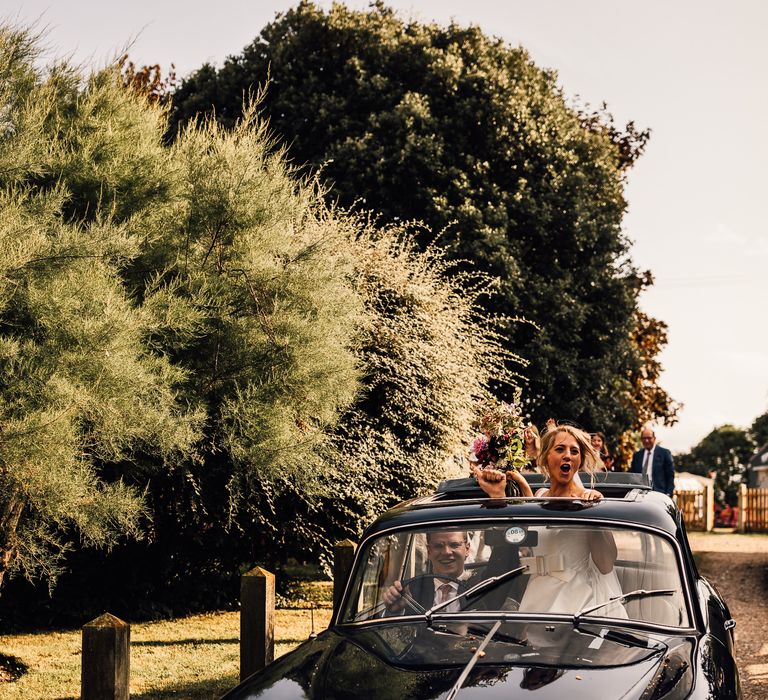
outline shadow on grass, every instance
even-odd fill
[[[21,660],[13,656],[0,654],[0,682],[13,682],[17,680],[28,671],[28,666]]]
[[[239,677],[237,673],[230,673],[216,679],[210,679],[182,684],[174,684],[170,681],[165,688],[157,688],[140,692],[130,692],[130,700],[168,700],[172,699],[179,700],[218,700],[228,691],[235,687],[239,682]],[[77,696],[59,696],[50,700],[78,700]]]
[[[224,693],[233,688],[240,682],[237,674],[230,674],[214,680],[208,680],[178,685],[164,689],[155,689],[140,693],[130,693],[131,700],[167,700],[172,698],[176,700],[182,698],[186,700],[218,700]]]
[[[215,639],[202,639],[190,638],[188,639],[170,640],[156,641],[152,640],[142,641],[131,641],[131,647],[151,647],[156,646],[160,647],[181,646],[198,646],[224,644],[239,644],[239,638]]]

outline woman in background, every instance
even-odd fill
[[[608,469],[605,463],[605,459],[608,455],[607,448],[607,444],[605,436],[602,432],[591,433],[590,440],[592,446],[598,454],[599,458],[599,463],[597,469],[601,471],[607,471]]]
[[[525,453],[528,460],[527,464],[523,467],[523,471],[532,472],[538,472],[537,461],[539,456],[541,444],[541,440],[539,432],[535,425],[530,424],[523,430],[523,438]]]

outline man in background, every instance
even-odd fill
[[[636,473],[641,473],[645,475],[654,491],[662,492],[671,497],[674,490],[674,466],[671,451],[656,444],[656,437],[654,431],[649,427],[645,427],[641,432],[641,442],[644,447],[633,454],[630,471]]]

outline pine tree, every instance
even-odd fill
[[[94,77],[82,88],[78,74],[64,66],[53,67],[45,76],[35,68],[36,39],[29,31],[5,26],[0,27],[0,102],[3,106],[0,145],[0,402],[0,584],[8,571],[54,576],[67,545],[61,534],[73,526],[85,545],[111,546],[119,535],[138,535],[145,510],[140,493],[121,479],[133,469],[133,456],[152,450],[159,466],[189,453],[196,436],[196,417],[176,395],[185,373],[144,342],[155,320],[147,310],[135,304],[122,283],[121,269],[140,252],[140,239],[121,198],[144,200],[158,184],[139,177],[140,167],[154,160],[156,178],[164,161],[158,137],[165,120],[153,109],[136,109],[137,101],[124,90],[117,90],[108,72]],[[103,479],[99,471],[104,464],[113,465],[113,478]],[[157,146],[153,153],[142,147],[149,141]]]
[[[6,26],[0,29],[0,365],[0,582],[7,571],[55,577],[70,547],[111,545],[150,530],[143,576],[170,591],[169,581],[199,585],[204,574],[230,578],[262,542],[259,556],[283,560],[296,551],[315,559],[338,532],[355,531],[382,508],[442,479],[467,436],[473,403],[505,369],[496,326],[478,314],[478,298],[490,288],[487,277],[459,275],[436,249],[419,254],[410,229],[377,226],[327,206],[319,181],[299,178],[254,110],[259,97],[247,102],[241,120],[227,131],[213,120],[189,123],[171,146],[164,143],[168,115],[160,102],[125,84],[118,64],[85,77],[65,64],[36,69],[36,39],[30,32]]]

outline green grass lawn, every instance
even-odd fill
[[[239,670],[239,612],[229,612],[192,616],[176,620],[131,624],[131,697],[135,700],[159,700],[169,698],[197,700],[217,698],[237,683]],[[79,697],[81,631],[50,631],[0,636],[0,653],[17,658],[28,667],[28,672],[15,682],[0,682],[0,698],[36,700],[41,698],[60,700]],[[306,609],[277,609],[275,622],[276,656],[284,654],[306,639],[311,631],[310,611]],[[314,610],[315,627],[318,632],[327,627],[331,614],[329,602],[332,588],[331,582],[302,583],[303,600],[314,600],[325,607]]]

